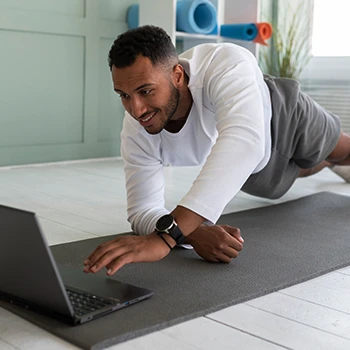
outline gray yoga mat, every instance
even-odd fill
[[[258,297],[315,277],[350,264],[350,197],[324,192],[281,204],[224,215],[220,218],[220,222],[241,228],[242,234],[245,240],[244,248],[239,257],[229,264],[219,264],[209,263],[199,258],[193,250],[176,249],[164,259],[155,263],[131,264],[121,269],[114,278],[154,290],[156,294],[151,298],[81,326],[71,327],[44,316],[6,304],[1,301],[0,305],[62,338],[85,349],[100,349],[197,317]],[[111,239],[111,236],[52,246],[52,250],[58,263],[69,266],[82,267],[82,262],[94,249],[97,245]]]

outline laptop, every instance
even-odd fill
[[[0,299],[42,313],[46,314],[70,324],[75,325],[84,323],[105,315],[150,297],[155,293],[153,291],[117,281],[113,279],[83,272],[83,261],[81,270],[57,265],[40,226],[35,214],[31,212],[0,205]]]

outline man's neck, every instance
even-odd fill
[[[188,78],[186,75],[186,84],[182,92],[180,92],[180,97],[179,106],[177,111],[174,116],[168,123],[165,128],[168,131],[172,133],[176,133],[180,131],[185,124],[191,110],[193,102],[192,94],[188,88]]]
[[[173,120],[168,121],[168,122],[165,128],[168,132],[173,133],[178,133],[182,128],[185,124],[188,117],[189,116],[187,116]]]

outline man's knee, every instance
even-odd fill
[[[342,131],[340,135],[340,137],[337,144],[326,160],[332,163],[336,163],[350,157],[350,136]]]

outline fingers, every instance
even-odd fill
[[[207,261],[216,262],[229,262],[234,258],[238,257],[239,252],[243,249],[243,239],[241,239],[240,230],[228,225],[214,225],[199,228],[191,234],[191,241],[192,245],[198,254]]]
[[[227,232],[233,237],[237,239],[242,243],[244,243],[244,240],[241,235],[241,230],[238,228],[233,227],[228,225],[220,225],[221,227],[225,229],[226,233]]]
[[[243,244],[244,240],[241,236],[241,232],[239,228],[237,228],[227,225],[222,225],[222,227],[232,238],[227,242],[227,246],[223,243],[221,249],[222,253],[224,253],[217,257],[223,262],[229,262],[233,259],[238,257],[239,253],[243,248]]]
[[[114,274],[116,272],[122,267],[127,264],[134,262],[132,258],[131,254],[125,254],[114,260],[112,262],[107,265],[106,264],[107,271],[107,275],[110,276]]]
[[[237,251],[241,251],[243,248],[243,244],[242,240],[238,239],[237,236],[240,237],[240,230],[229,226],[228,228],[225,227],[221,227],[230,235],[226,235],[224,239],[219,243],[219,249],[223,251],[228,250],[224,252],[227,253],[230,257],[230,252],[234,251],[233,250]],[[232,229],[236,230],[233,233]],[[228,231],[230,228],[231,232]],[[237,256],[232,256],[235,257]]]
[[[115,259],[121,256],[127,252],[127,248],[123,245],[120,245],[119,241],[114,240],[100,245],[95,250],[84,262],[85,267],[83,272],[92,272],[94,273],[99,271],[106,266]]]
[[[238,252],[237,251],[233,254],[227,255],[226,254],[222,252],[211,255],[202,255],[202,257],[206,260],[210,262],[221,263],[229,263],[233,260],[232,259],[237,257],[238,256]]]
[[[85,272],[91,272],[96,273],[109,264],[114,260],[125,253],[126,252],[122,249],[113,249],[115,250],[110,250],[106,252],[103,256],[98,259],[93,259],[90,263],[90,264],[85,266],[84,271]]]
[[[237,258],[239,254],[239,251],[227,245],[227,243],[221,242],[220,243],[214,246],[204,248],[200,246],[199,247],[195,245],[194,247],[197,253],[203,258],[208,261],[213,262],[220,262],[229,263],[233,258]],[[239,250],[242,246],[237,240],[233,239],[240,245]]]
[[[239,244],[239,248],[237,249],[230,246],[225,246],[225,247],[221,249],[221,251],[216,253],[217,258],[222,262],[229,262],[233,259],[238,257],[240,249],[241,250],[242,250],[242,246],[238,241],[237,243]]]
[[[242,250],[243,248],[243,244],[237,240],[237,239],[233,237],[233,238],[228,241],[227,243],[227,247],[238,252]]]
[[[111,244],[115,242],[115,240],[110,240],[112,241],[109,241],[99,245],[88,257],[84,262],[84,265],[88,265],[93,266],[93,265],[98,259],[104,255],[106,250]]]
[[[160,260],[169,254],[169,250],[159,238],[156,233],[152,233],[146,236],[126,236],[120,237],[106,243],[99,245],[91,255],[84,262],[85,265],[84,272],[92,272],[94,273],[100,271],[102,268],[107,267],[107,275],[111,275],[127,263],[146,261],[148,262]]]

